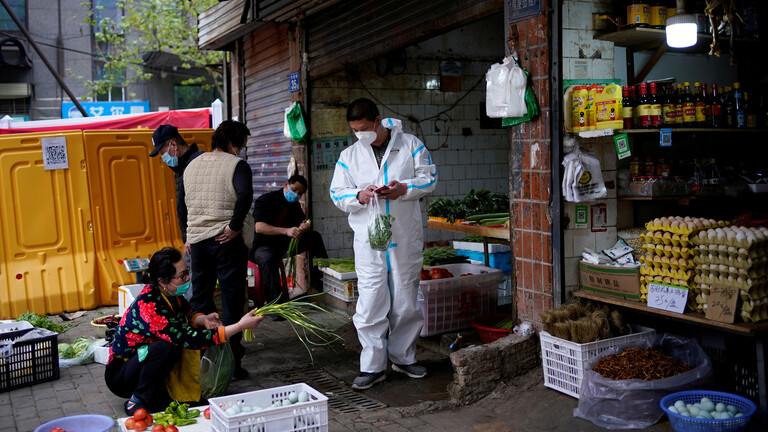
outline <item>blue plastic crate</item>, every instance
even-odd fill
[[[751,417],[756,411],[756,405],[750,400],[740,396],[728,393],[704,390],[694,390],[692,391],[682,391],[668,395],[661,399],[660,406],[668,416],[673,429],[678,432],[735,432],[746,431]],[[732,405],[744,415],[728,419],[705,419],[688,417],[669,411],[668,407],[678,400],[692,404],[700,402],[704,396],[716,404],[721,402],[727,405]]]
[[[489,267],[499,269],[508,275],[511,271],[511,251],[504,252],[490,253],[489,256]],[[484,254],[485,253],[481,252],[459,249],[456,250],[458,255],[467,257],[471,260],[479,262],[484,265],[485,261]]]

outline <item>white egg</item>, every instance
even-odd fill
[[[303,391],[298,394],[298,401],[301,402],[307,402],[309,399],[308,393],[305,391]]]
[[[252,408],[249,406],[244,406],[241,408],[241,412],[243,413],[247,413],[252,412]]]
[[[677,400],[674,405],[675,407],[679,409],[681,408],[685,408],[686,406],[685,402],[681,400]]]
[[[744,415],[741,412],[737,412],[734,416],[734,418],[742,417]]]
[[[736,407],[732,405],[727,405],[726,408],[727,411],[735,414],[738,411]]]
[[[727,409],[726,408],[725,404],[721,403],[717,403],[715,407],[715,410],[718,412],[723,412]]]
[[[225,410],[225,414],[229,416],[234,416],[238,414],[238,411],[234,408],[236,407],[231,407]]]
[[[694,406],[691,406],[689,410],[691,416],[698,417],[702,412],[698,407]]]
[[[677,408],[673,405],[672,405],[668,407],[668,409],[669,411],[675,413],[675,414],[679,414],[679,412]]]
[[[291,392],[288,396],[288,400],[292,403],[296,403],[298,400],[298,394],[295,392]]]
[[[710,412],[715,410],[715,406],[713,402],[709,401],[707,401],[701,403],[700,408],[705,411]]]

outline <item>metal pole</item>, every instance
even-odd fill
[[[7,11],[9,15],[35,51],[40,57],[48,69],[52,74],[62,88],[67,94],[84,117],[89,117],[87,113],[61,77],[47,59],[38,46],[26,28],[8,4],[6,0],[0,0],[0,2]]]

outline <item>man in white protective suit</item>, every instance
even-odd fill
[[[348,221],[354,232],[355,265],[358,278],[358,299],[353,319],[362,348],[360,359],[360,374],[352,384],[352,389],[363,390],[385,380],[388,359],[392,361],[392,369],[413,378],[424,378],[428,370],[415,362],[416,343],[424,321],[417,300],[418,289],[423,259],[423,226],[419,200],[434,190],[437,178],[435,166],[425,145],[415,136],[403,132],[401,120],[382,119],[374,102],[368,99],[357,99],[351,103],[347,111],[347,120],[358,141],[342,152],[336,166],[330,189],[331,198],[338,208],[349,213]],[[393,216],[391,243],[386,251],[375,250],[370,246],[368,228],[369,207],[374,196],[378,200],[380,211]]]

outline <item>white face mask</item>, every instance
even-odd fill
[[[371,145],[375,141],[377,137],[376,128],[379,125],[376,123],[373,131],[363,131],[355,132],[356,137],[362,144],[367,145]]]

